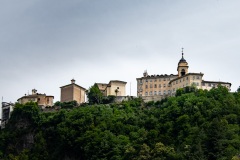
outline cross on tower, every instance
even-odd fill
[[[184,48],[182,48],[182,49],[182,57],[184,54],[183,52]]]

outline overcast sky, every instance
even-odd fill
[[[143,71],[147,70],[149,74],[177,74],[177,64],[181,57],[181,48],[184,47],[185,58],[189,65],[189,72],[204,72],[203,80],[232,82],[232,91],[236,91],[240,83],[239,64],[240,56],[240,0],[203,0],[199,1],[187,0],[20,0],[0,0],[0,82],[0,94],[4,101],[16,102],[18,98],[30,93],[33,88],[37,89],[39,93],[44,93],[55,96],[54,102],[60,100],[60,87],[69,84],[71,79],[75,79],[76,83],[87,89],[96,82],[107,83],[111,80],[121,80],[127,82],[127,95],[130,95],[130,82],[131,84],[131,95],[136,96],[136,78],[142,77]]]

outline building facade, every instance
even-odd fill
[[[116,80],[111,80],[108,84],[104,83],[95,83],[99,86],[98,87],[105,97],[106,96],[113,95],[118,97],[121,96],[126,96],[126,86],[127,82]]]
[[[36,89],[32,89],[32,93],[33,94],[29,95],[24,94],[26,95],[22,97],[17,100],[19,102],[17,103],[24,104],[28,102],[37,102],[38,106],[44,108],[47,106],[53,106],[53,102],[54,96],[47,95],[44,93],[45,94],[37,93],[37,90]]]
[[[207,81],[203,80],[203,73],[189,73],[188,71],[189,67],[187,62],[184,58],[183,54],[182,52],[182,57],[179,62],[177,68],[177,70],[178,74],[174,74],[166,75],[168,74],[154,75],[148,75],[147,71],[143,72],[143,77],[135,79],[137,80],[137,95],[138,97],[142,97],[144,101],[155,101],[160,100],[169,96],[174,96],[176,92],[177,89],[187,87],[185,86],[190,86],[194,85],[195,86],[199,89],[205,89],[209,90],[220,85],[227,87],[230,92],[231,88],[231,83],[227,82]]]
[[[82,87],[79,85],[75,84],[75,80],[73,79],[72,79],[70,84],[60,87],[61,91],[61,94],[60,101],[63,102],[75,101],[73,100],[77,101],[78,104],[84,103],[85,101],[86,89]]]
[[[10,102],[11,103],[6,102],[2,102],[1,104],[2,108],[1,107],[2,111],[1,124],[1,126],[0,124],[1,128],[5,128],[5,126],[10,118],[11,114],[11,112],[12,112],[14,108],[14,104]]]

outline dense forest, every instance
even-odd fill
[[[65,160],[73,160],[77,159],[88,160],[123,160],[212,160],[239,160],[240,148],[240,92],[231,93],[224,87],[220,86],[209,91],[205,90],[200,90],[190,87],[178,90],[176,96],[168,98],[158,102],[151,102],[145,103],[139,98],[119,103],[115,103],[92,105],[76,106],[72,103],[67,103],[61,107],[58,111],[50,112],[42,112],[35,103],[29,103],[25,105],[16,104],[15,108],[8,123],[5,128],[0,131],[0,159],[13,160]]]

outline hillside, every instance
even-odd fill
[[[36,104],[32,103],[24,105],[17,105],[6,128],[0,131],[0,155],[1,159],[17,159],[22,160],[47,159],[51,160],[58,159],[72,160],[76,159],[89,160],[103,159],[122,160],[120,159],[146,160],[150,159],[157,160],[189,160],[228,160],[233,158],[238,159],[237,155],[240,153],[240,93],[229,93],[227,89],[221,86],[209,91],[198,90],[190,88],[178,90],[177,96],[166,99],[156,103],[150,102],[146,104],[141,101],[141,99],[137,99],[119,104],[93,105],[88,105],[71,109],[67,108],[63,108],[59,111],[46,113],[40,112]]]

